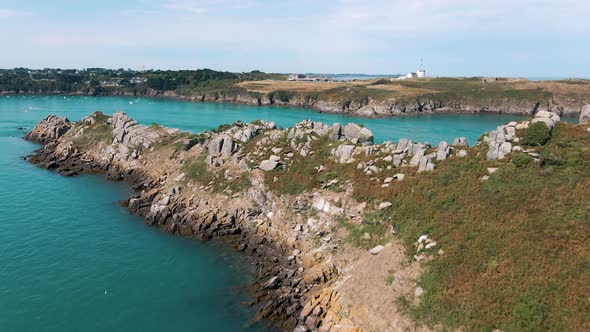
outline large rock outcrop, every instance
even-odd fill
[[[176,129],[172,129],[161,127],[148,127],[140,125],[135,121],[130,118],[123,112],[115,112],[111,120],[113,129],[113,142],[122,144],[128,147],[139,146],[146,148],[150,147],[155,142],[165,134],[172,134],[180,132]]]
[[[539,111],[535,115],[530,121],[525,121],[520,123],[512,122],[502,126],[498,126],[496,130],[489,132],[484,138],[484,143],[487,143],[488,147],[488,151],[486,155],[487,160],[501,160],[514,151],[521,151],[520,138],[516,136],[517,130],[527,129],[530,124],[540,122],[546,125],[551,131],[561,119],[555,112]]]
[[[65,117],[61,117],[50,115],[44,119],[37,124],[32,130],[25,135],[25,139],[42,144],[46,144],[50,141],[58,139],[62,136],[70,129],[72,125],[70,121]]]

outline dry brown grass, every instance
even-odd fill
[[[555,81],[550,81],[532,82],[528,81],[526,82],[520,82],[514,85],[514,89],[521,90],[535,89],[540,88],[546,91],[550,92],[554,94],[572,94],[570,93],[579,94],[590,94],[590,83],[585,84],[579,83],[575,84]]]
[[[395,92],[402,96],[417,96],[429,93],[435,93],[440,92],[432,89],[408,87],[396,84],[377,84],[375,85],[368,85],[367,87],[371,89],[376,89]]]
[[[369,83],[369,81],[357,82],[299,82],[287,81],[266,80],[262,81],[247,81],[236,84],[238,86],[247,89],[248,91],[262,93],[269,93],[275,91],[293,91],[310,93],[308,92],[320,92],[341,87],[347,87],[357,85],[365,85]]]

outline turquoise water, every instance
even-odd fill
[[[519,117],[493,114],[471,115],[430,115],[398,117],[381,119],[370,119],[356,118],[343,115],[323,114],[297,108],[259,107],[225,104],[201,104],[158,99],[115,97],[102,97],[24,96],[0,97],[0,107],[6,115],[13,121],[19,121],[25,126],[31,127],[36,121],[49,114],[65,115],[72,120],[78,120],[98,109],[110,115],[116,110],[122,110],[140,123],[148,125],[154,122],[170,127],[193,132],[198,132],[214,128],[222,124],[241,120],[247,122],[262,119],[276,122],[279,126],[288,127],[306,119],[311,119],[329,124],[336,122],[346,123],[353,122],[363,124],[373,131],[376,142],[404,138],[437,144],[443,139],[450,141],[457,137],[466,136],[470,143],[474,143],[481,134],[511,120],[523,119]]]
[[[239,302],[248,300],[246,287],[250,279],[249,267],[233,252],[216,243],[202,243],[194,239],[178,238],[144,225],[142,219],[129,214],[127,210],[117,205],[118,201],[128,196],[129,191],[123,184],[108,182],[101,176],[82,176],[75,178],[65,178],[53,172],[37,168],[18,158],[31,152],[37,146],[21,139],[23,132],[16,129],[22,122],[10,120],[9,109],[0,106],[0,331],[232,331],[255,330],[247,325],[253,313]]]
[[[514,118],[503,116],[431,116],[388,119],[356,119],[287,108],[257,108],[233,105],[184,103],[175,101],[110,97],[106,98],[78,97],[0,97],[0,331],[230,331],[254,329],[248,322],[253,313],[239,303],[248,299],[244,288],[250,280],[249,268],[232,252],[217,244],[175,237],[145,226],[140,218],[131,215],[116,203],[130,194],[126,185],[108,182],[98,176],[63,177],[55,173],[37,168],[19,158],[38,147],[21,139],[24,132],[17,127],[31,128],[38,120],[49,114],[65,115],[75,121],[96,110],[111,113],[115,110],[123,110],[143,124],[157,123],[196,132],[237,120],[249,121],[263,119],[274,121],[283,126],[289,126],[307,118],[328,123],[353,121],[365,124],[375,133],[377,141],[406,137],[434,142],[465,135],[472,143],[482,132]]]

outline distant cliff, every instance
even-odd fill
[[[22,90],[17,94],[56,94],[110,96],[137,96],[174,99],[193,102],[209,102],[232,103],[256,106],[279,106],[302,107],[325,113],[337,113],[360,117],[382,117],[406,115],[451,113],[467,114],[482,113],[497,113],[519,115],[531,115],[539,111],[549,111],[565,117],[578,117],[585,104],[590,102],[590,83],[586,81],[550,81],[546,82],[514,81],[508,80],[495,83],[483,83],[474,79],[461,79],[450,78],[408,82],[397,82],[388,80],[349,82],[304,83],[267,80],[263,81],[225,82],[204,88],[192,86],[185,86],[172,90],[160,90],[151,88],[135,89],[116,87],[96,89],[80,89],[73,92],[58,90],[44,91]],[[0,94],[15,94],[15,91],[4,91]]]

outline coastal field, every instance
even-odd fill
[[[266,94],[278,91],[290,92],[296,94],[310,93],[329,98],[343,96],[348,93],[361,92],[372,98],[436,97],[461,96],[459,97],[477,99],[495,97],[507,97],[528,99],[556,97],[561,98],[579,98],[590,102],[590,80],[535,81],[515,78],[500,78],[490,82],[485,82],[479,77],[468,78],[462,77],[442,77],[440,78],[431,78],[400,80],[395,79],[361,80],[350,82],[301,82],[278,80],[246,81],[237,83],[237,87],[245,89],[249,92]]]

